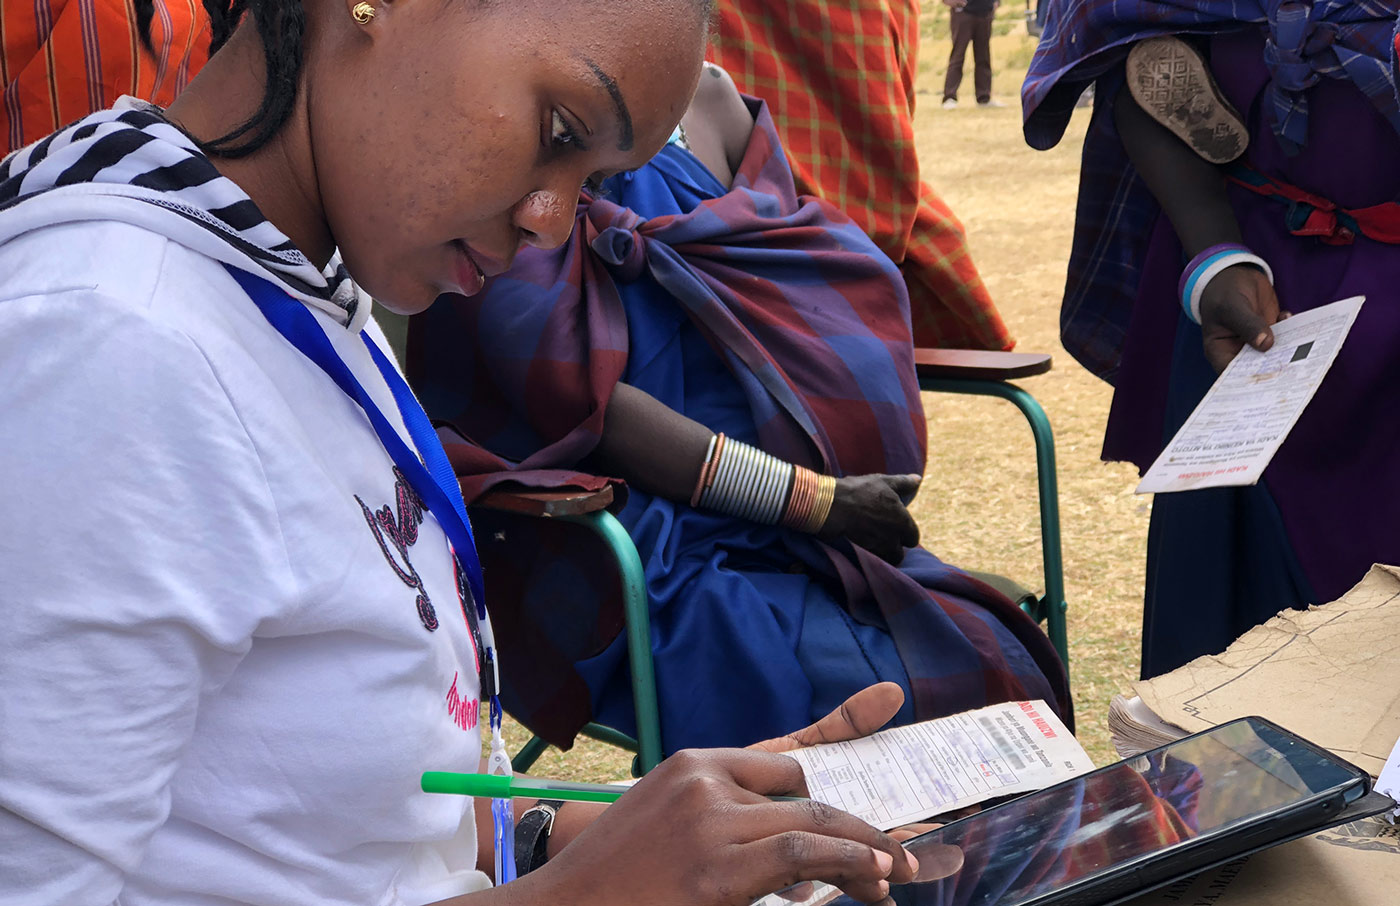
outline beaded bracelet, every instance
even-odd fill
[[[1200,306],[1203,295],[1210,282],[1227,268],[1242,264],[1254,265],[1263,271],[1272,286],[1275,279],[1269,264],[1246,247],[1238,244],[1227,243],[1212,246],[1199,254],[1183,270],[1178,289],[1183,308],[1187,316],[1196,324],[1200,324]]]

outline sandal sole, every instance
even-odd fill
[[[1127,58],[1128,86],[1132,96],[1143,110],[1178,137],[1204,159],[1215,164],[1228,164],[1244,154],[1249,142],[1248,132],[1240,116],[1221,94],[1202,57],[1182,40],[1169,37],[1146,40],[1134,46]]]

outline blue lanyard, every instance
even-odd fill
[[[488,704],[488,722],[493,735],[488,773],[512,773],[501,730],[503,714],[498,695],[494,643],[485,640],[481,627],[487,621],[482,570],[458,481],[430,420],[397,369],[364,331],[359,334],[392,394],[403,421],[422,460],[407,445],[343,361],[313,315],[306,306],[269,281],[231,266],[227,269],[280,334],[321,369],[363,409],[387,453],[446,533],[458,565],[465,571],[474,605],[463,609],[478,659],[481,696]],[[515,878],[514,849],[514,806],[509,799],[495,799],[492,804],[497,884],[504,884]]]
[[[466,574],[474,606],[463,609],[479,659],[481,695],[489,704],[489,718],[493,731],[499,730],[500,712],[495,677],[495,651],[485,642],[480,624],[487,619],[481,566],[458,482],[430,420],[396,368],[363,330],[360,335],[393,395],[402,418],[423,461],[409,448],[339,355],[309,309],[270,281],[233,267],[227,269],[278,332],[325,373],[362,408],[391,459],[440,524],[451,545],[454,556]]]

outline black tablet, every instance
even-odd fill
[[[1371,779],[1365,772],[1262,718],[1249,717],[1185,738],[1145,754],[996,806],[906,842],[908,849],[936,864],[952,845],[963,851],[963,867],[946,878],[896,886],[890,894],[901,906],[1106,906],[1262,848],[1353,818],[1347,807],[1368,793]]]

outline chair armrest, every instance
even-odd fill
[[[916,375],[920,380],[949,379],[1003,381],[1043,374],[1051,370],[1052,360],[1050,354],[931,348],[915,348]]]
[[[482,508],[537,517],[556,517],[577,516],[605,510],[614,502],[614,489],[609,485],[594,492],[575,488],[552,490],[530,489],[507,483],[492,488],[471,504],[472,508]]]

